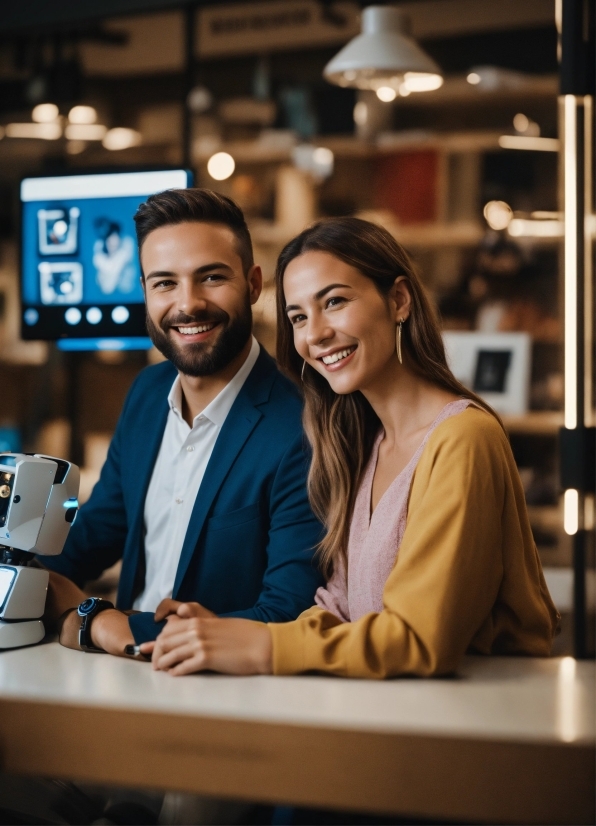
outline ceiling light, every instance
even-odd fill
[[[391,102],[395,100],[397,96],[397,92],[394,88],[387,86],[382,86],[376,90],[376,94],[379,99],[383,102]]]
[[[43,103],[36,105],[32,111],[32,120],[38,123],[50,123],[56,120],[59,114],[58,106],[52,103]]]
[[[484,206],[483,214],[490,228],[497,231],[505,229],[510,223],[513,216],[513,212],[511,208],[506,202],[494,200],[489,202]]]
[[[235,162],[233,158],[229,153],[223,152],[218,152],[212,155],[207,164],[207,169],[210,176],[215,180],[219,181],[228,179],[233,173],[235,169]]]
[[[70,140],[87,141],[101,141],[107,134],[107,127],[101,124],[70,124],[65,128],[65,137]]]
[[[420,47],[409,33],[409,20],[401,10],[393,6],[369,6],[364,9],[362,15],[362,33],[350,41],[326,66],[323,74],[328,81],[339,86],[377,90],[384,87],[396,89],[410,75],[413,85],[407,91],[427,91],[438,88],[442,84],[441,69]]]
[[[83,105],[76,105],[70,111],[68,117],[71,124],[94,124],[97,120],[97,112],[94,107]]]
[[[536,220],[517,218],[513,218],[508,226],[508,232],[510,236],[515,237],[557,238],[564,236],[564,225],[562,221],[558,220]]]
[[[138,146],[142,139],[140,133],[132,129],[120,127],[116,127],[107,131],[102,141],[104,148],[112,151],[116,151]]]
[[[558,139],[554,138],[548,138],[520,135],[515,136],[511,135],[504,135],[498,138],[499,147],[506,149],[510,149],[536,151],[545,151],[558,152],[560,143]]]
[[[467,82],[472,85],[477,85],[481,83],[481,78],[479,74],[475,72],[470,72],[467,76]]]
[[[6,126],[6,136],[10,138],[24,138],[48,140],[55,140],[60,138],[62,134],[62,128],[58,122],[46,123],[11,123]]]
[[[359,101],[354,105],[353,115],[354,121],[357,125],[362,126],[366,124],[368,119],[368,107],[365,101]]]

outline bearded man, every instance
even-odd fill
[[[149,197],[135,215],[149,336],[167,360],[141,371],[129,392],[99,480],[88,502],[81,508],[61,556],[40,559],[51,571],[49,613],[61,617],[60,642],[68,647],[125,656],[131,645],[155,639],[180,602],[190,602],[196,617],[225,616],[272,622],[291,621],[312,604],[321,579],[312,558],[322,530],[309,506],[306,487],[308,459],[301,423],[300,394],[253,337],[251,307],[260,298],[262,269],[254,263],[250,236],[241,210],[232,200],[205,189],[171,190]],[[121,558],[122,564],[116,607],[106,600],[88,599],[81,589]]]

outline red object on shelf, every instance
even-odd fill
[[[379,158],[376,165],[374,201],[377,208],[390,210],[398,216],[400,223],[407,224],[436,221],[437,217],[437,201],[439,164],[437,153],[432,151],[399,152]]]

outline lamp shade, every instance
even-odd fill
[[[323,74],[328,81],[339,86],[376,90],[388,86],[404,94],[419,91],[429,91],[440,87],[443,81],[440,68],[420,47],[409,33],[409,21],[407,15],[395,6],[368,6],[362,12],[362,33],[351,40],[326,66]]]

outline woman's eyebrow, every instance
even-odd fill
[[[318,301],[323,297],[330,291],[337,288],[351,289],[350,285],[335,283],[325,287],[314,295],[314,299]],[[286,312],[293,310],[301,309],[300,305],[286,305]]]

